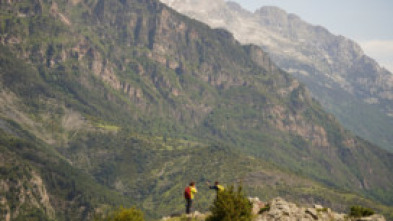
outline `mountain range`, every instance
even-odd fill
[[[205,0],[164,0],[162,1],[180,12],[205,23],[214,28],[223,28],[229,30],[241,44],[255,44],[264,49],[275,63],[307,86],[314,97],[321,103],[324,108],[335,115],[345,127],[360,136],[392,152],[393,140],[391,133],[393,129],[393,74],[381,67],[371,58],[366,55],[358,44],[351,40],[342,36],[333,35],[324,27],[312,25],[302,20],[296,14],[289,14],[279,8],[266,6],[259,9],[254,12],[249,12],[236,3],[222,0],[212,2]]]
[[[207,209],[213,196],[203,185],[206,181],[218,179],[224,184],[243,183],[248,194],[268,200],[278,195],[302,204],[318,202],[342,212],[355,203],[369,206],[391,218],[393,205],[393,155],[344,129],[333,115],[326,113],[318,102],[312,98],[304,85],[274,64],[267,53],[258,46],[241,44],[227,30],[215,29],[178,13],[156,0],[63,0],[1,1],[0,22],[0,170],[1,217],[7,220],[88,220],[119,205],[140,207],[151,220],[183,209],[182,189],[192,179],[199,185],[198,202],[201,209]]]

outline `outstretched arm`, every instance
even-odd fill
[[[209,186],[209,190],[210,189],[218,190],[218,187],[216,186]]]

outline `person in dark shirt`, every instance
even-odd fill
[[[217,180],[216,182],[215,180],[214,185],[211,186],[209,182],[207,182],[207,184],[209,187],[209,189],[216,190],[217,195],[222,191],[226,190],[225,189],[222,185],[221,186]]]

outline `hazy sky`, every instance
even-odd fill
[[[344,36],[354,40],[360,44],[364,50],[366,54],[377,60],[383,66],[393,72],[393,0],[231,0],[239,3],[245,8],[251,11],[266,5],[272,5],[280,7],[289,13],[296,14],[309,23],[326,27],[330,31],[334,34]]]

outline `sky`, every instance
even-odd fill
[[[283,9],[289,13],[293,13],[297,15],[307,22],[314,25],[320,25],[326,28],[335,35],[342,35],[359,43],[367,55],[377,60],[379,64],[393,72],[393,0],[230,0],[238,3],[248,10],[254,11],[262,6],[277,6]]]

